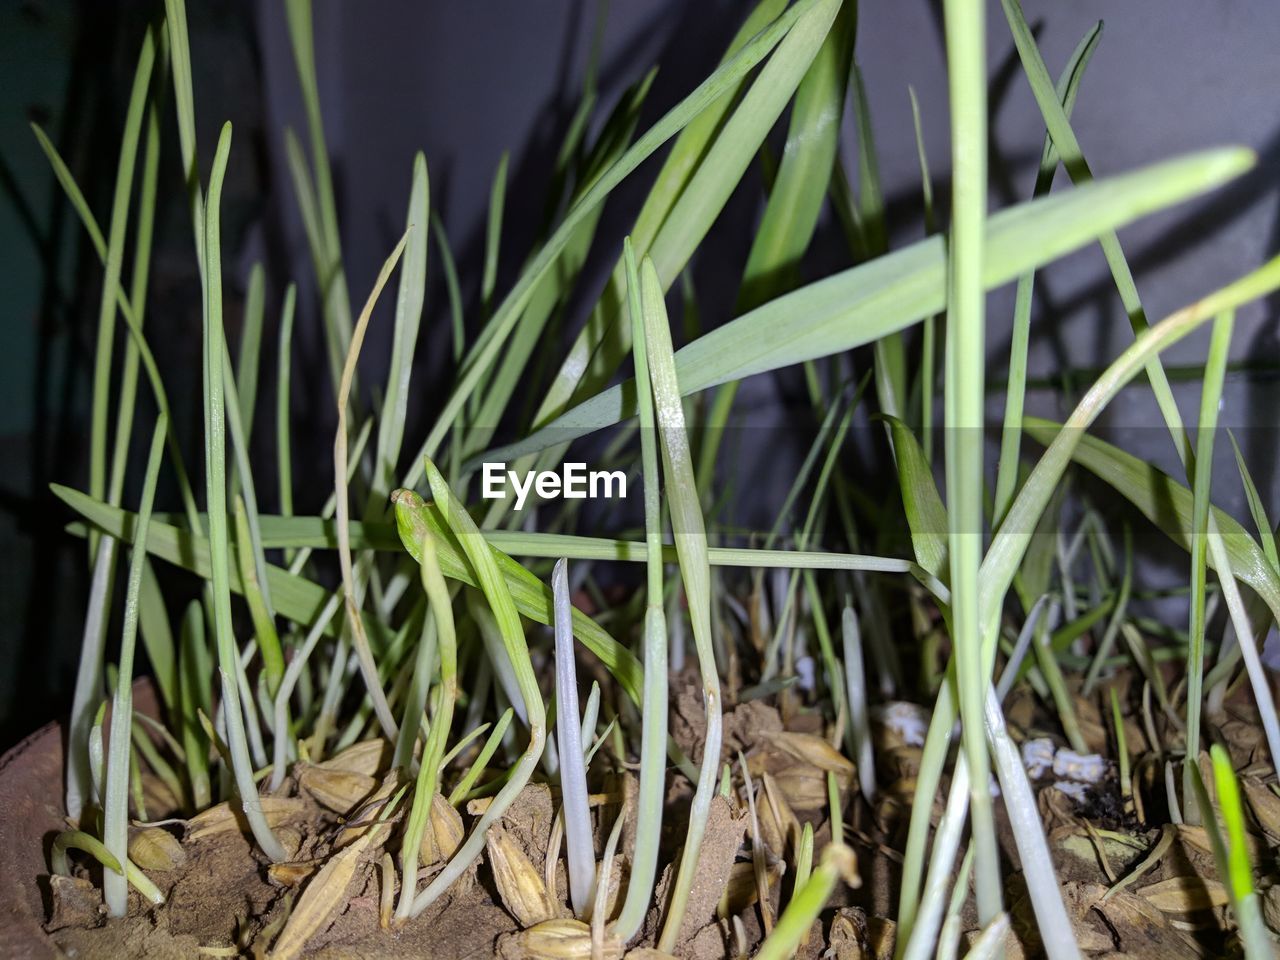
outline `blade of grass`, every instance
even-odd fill
[[[409,402],[409,390],[415,351],[424,307],[430,218],[430,199],[428,172],[424,155],[420,152],[415,155],[406,223],[407,242],[404,251],[396,306],[390,366],[379,423],[375,459],[374,483],[371,489],[368,516],[376,508],[379,516],[385,511],[387,498],[395,484],[396,466],[400,456]]]
[[[1035,275],[1033,270],[1018,278],[1015,303],[1008,379],[993,509],[993,525],[998,527],[1012,499],[1018,475],[1019,454],[1026,385],[1027,357],[1030,335],[1031,312]],[[1071,114],[1083,75],[1101,37],[1102,25],[1100,20],[1081,40],[1060,77],[1054,92],[1068,118]],[[1058,167],[1059,157],[1052,138],[1047,131],[1032,195],[1033,199],[1048,194]]]
[[[703,335],[677,352],[676,365],[683,394],[688,395],[733,380],[852,349],[940,312],[947,305],[945,242],[936,236],[816,282],[778,298]],[[1103,231],[1123,224],[1228,181],[1251,167],[1255,157],[1247,150],[1229,148],[1170,161],[1097,182],[1088,187],[1022,204],[994,215],[987,221],[982,281],[986,288],[995,287],[1083,245]],[[589,398],[519,442],[490,451],[472,461],[506,461],[575,439],[635,415],[635,383],[629,380]]]
[[[516,606],[493,553],[461,503],[456,500],[439,471],[428,460],[426,470],[435,500],[449,526],[460,543],[499,625],[507,655],[512,663],[528,715],[530,734],[529,744],[511,771],[509,778],[473,827],[471,833],[447,864],[414,900],[410,915],[417,916],[447,889],[471,864],[483,845],[488,827],[500,817],[528,781],[544,750],[546,733],[545,709],[533,670]],[[397,501],[397,518],[402,513],[401,504]]]
[[[352,333],[337,393],[337,411],[338,419],[333,446],[336,516],[339,545],[339,557],[345,594],[347,618],[363,679],[384,735],[393,742],[396,738],[397,726],[378,678],[377,668],[360,614],[349,541],[349,494],[347,476],[348,456],[347,411],[358,358],[373,310],[384,287],[401,256],[413,231],[412,226],[401,238],[383,265]],[[419,232],[425,234],[425,222]]]
[[[985,14],[980,0],[945,0],[944,11],[952,134],[952,224],[949,249],[948,302],[944,403],[946,484],[948,493],[948,555],[952,595],[951,628],[956,654],[962,744],[971,773],[970,812],[979,923],[987,925],[1003,910],[1001,875],[989,787],[990,766],[982,720],[983,700],[990,677],[983,658],[982,613],[979,579],[983,545],[983,449],[985,345],[984,222],[987,204]]]
[[[629,943],[640,929],[652,899],[661,834],[665,793],[665,753],[668,719],[668,675],[667,634],[663,595],[662,513],[655,415],[651,391],[642,389],[639,398],[640,436],[643,467],[646,560],[646,604],[643,626],[644,672],[640,781],[638,790],[635,850],[626,899],[613,927],[621,943]],[[632,326],[632,340],[636,377],[641,384],[650,382],[638,270],[630,237],[623,242],[628,285],[628,309]]]
[[[699,852],[719,769],[722,728],[720,682],[711,636],[710,581],[706,533],[697,490],[674,362],[661,282],[651,261],[647,259],[640,266],[641,311],[644,323],[645,349],[655,417],[662,455],[670,515],[681,575],[688,603],[701,677],[706,722],[703,757],[689,816],[686,838],[658,944],[660,949],[670,952],[678,936],[697,867]]]
[[[204,391],[205,395],[206,494],[208,503],[210,556],[214,620],[227,728],[227,738],[241,804],[255,839],[266,856],[277,863],[287,858],[285,852],[262,814],[246,744],[238,688],[234,679],[238,657],[234,640],[230,599],[230,569],[226,507],[225,418],[223,363],[226,351],[222,320],[220,225],[219,203],[231,140],[231,125],[223,125],[209,182],[209,205],[205,221]]]
[[[146,554],[147,527],[153,504],[167,424],[162,414],[154,427],[138,515],[138,527],[131,556],[124,613],[124,621],[116,688],[112,705],[103,814],[103,842],[119,864],[127,861],[130,759],[130,733],[133,718],[132,695],[134,657],[138,623],[139,597]],[[123,917],[127,912],[127,879],[122,873],[107,871],[103,878],[104,902],[111,917]]]
[[[805,42],[813,45],[808,60],[818,48],[811,35],[819,28],[824,36],[827,28],[819,22],[832,14],[833,0],[801,0],[750,42],[644,134],[622,157],[600,176],[569,212],[490,319],[491,334],[483,335],[462,366],[462,376],[427,437],[403,485],[413,487],[421,477],[420,460],[435,451],[468,398],[495,359],[497,353],[528,302],[536,284],[558,259],[577,224],[649,155],[688,124],[698,114],[738,85],[738,81],[777,46],[782,56],[769,59],[780,66],[772,73],[807,65]],[[695,177],[683,195],[691,204],[718,209],[740,176],[727,176],[724,170],[704,165],[706,189],[694,189]],[[768,77],[772,95],[781,99],[771,116],[767,108],[754,112],[739,125],[762,126],[761,139],[800,78],[801,69],[788,89],[773,76]],[[711,224],[706,220],[681,237],[676,261],[682,265]],[[732,152],[738,145],[727,129],[717,141],[725,152]],[[742,170],[754,152],[754,145],[741,160]]]
[[[554,604],[556,723],[556,738],[559,755],[559,771],[566,846],[566,862],[571,903],[578,919],[586,919],[590,914],[596,868],[587,795],[587,777],[583,754],[576,668],[573,647],[572,617],[567,572],[567,561],[563,559],[556,562],[552,577]]]
[[[1234,311],[1227,310],[1215,318],[1205,370],[1195,448],[1192,520],[1190,642],[1187,652],[1186,741],[1187,756],[1191,762],[1184,763],[1183,814],[1188,823],[1199,824],[1200,814],[1191,785],[1189,770],[1199,756],[1201,713],[1203,694],[1206,619],[1205,594],[1208,555],[1209,517],[1214,442],[1227,358],[1234,321]],[[1246,637],[1239,637],[1242,644],[1252,638],[1246,629]]]
[[[426,537],[422,545],[421,575],[423,587],[429,601],[429,612],[436,625],[440,654],[440,696],[423,751],[402,852],[402,889],[395,916],[398,922],[403,923],[409,918],[414,902],[419,849],[434,799],[438,791],[441,761],[452,724],[453,712],[458,690],[457,643],[450,596],[436,554],[434,538]]]

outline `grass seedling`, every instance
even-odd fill
[[[797,891],[779,919],[772,933],[762,945],[755,960],[785,960],[792,955],[829,899],[838,882],[842,880],[852,886],[859,886],[856,863],[852,850],[840,843],[834,842],[827,847],[821,860],[804,886]]]
[[[113,698],[103,811],[103,843],[118,864],[127,861],[129,798],[128,789],[131,767],[131,732],[133,725],[132,695],[134,652],[138,626],[139,593],[146,556],[147,529],[153,505],[167,421],[162,414],[154,429],[138,517],[138,524],[130,563],[117,687]],[[104,898],[109,914],[115,917],[125,916],[127,908],[127,878],[117,869],[103,874]]]
[[[595,865],[588,800],[587,773],[582,744],[582,718],[579,711],[577,681],[567,569],[567,560],[561,559],[556,563],[552,576],[554,603],[556,720],[556,740],[558,748],[562,811],[567,852],[567,867],[570,896],[576,914],[582,919],[589,919],[595,872]]]
[[[440,770],[452,721],[457,692],[457,642],[450,595],[441,572],[433,539],[430,534],[422,540],[421,576],[423,587],[429,601],[429,614],[436,625],[440,654],[440,696],[423,749],[401,856],[401,894],[395,915],[398,923],[408,920],[413,907],[419,850],[438,786]]]
[[[1220,713],[1250,691],[1270,755],[1280,755],[1280,728],[1259,645],[1280,610],[1280,556],[1261,493],[1234,447],[1255,536],[1210,502],[1210,464],[1235,309],[1280,289],[1280,258],[1149,326],[1116,229],[1225,183],[1253,165],[1248,150],[1210,150],[1095,182],[1069,124],[1101,27],[1088,31],[1054,85],[1017,0],[1001,3],[1047,132],[1030,201],[988,214],[986,35],[977,0],[945,0],[943,12],[953,126],[949,224],[935,212],[921,107],[911,92],[926,238],[906,244],[881,184],[866,78],[853,59],[857,5],[839,0],[758,0],[709,77],[646,130],[641,127],[654,70],[642,70],[601,119],[595,50],[562,143],[531,248],[517,250],[516,194],[531,184],[505,153],[494,178],[476,278],[460,278],[430,191],[425,155],[406,156],[406,229],[357,317],[349,299],[309,0],[285,3],[307,129],[283,141],[318,291],[315,307],[251,267],[238,343],[224,332],[220,210],[232,133],[222,128],[204,194],[196,142],[194,74],[183,0],[165,0],[165,25],[146,34],[129,94],[106,231],[47,136],[35,135],[104,269],[96,306],[86,493],[55,486],[88,543],[91,587],[68,741],[67,811],[81,828],[54,839],[52,870],[68,874],[72,850],[101,863],[110,924],[163,925],[162,911],[125,919],[130,884],[156,905],[161,893],[128,859],[129,819],[184,817],[190,842],[212,823],[246,829],[277,879],[313,860],[316,869],[277,918],[254,914],[242,930],[201,933],[280,958],[305,954],[365,881],[377,884],[380,928],[428,924],[468,872],[489,870],[503,817],[510,841],[548,785],[561,787],[547,851],[528,849],[527,892],[485,876],[472,892],[499,898],[521,927],[488,943],[501,953],[689,951],[703,918],[705,866],[742,858],[711,813],[746,797],[754,902],[719,920],[733,950],[771,958],[834,949],[850,926],[827,905],[841,878],[857,883],[849,837],[876,863],[902,858],[896,921],[897,957],[957,956],[964,918],[980,918],[970,957],[998,957],[1010,935],[1001,871],[1017,869],[1050,960],[1080,955],[1018,741],[1026,731],[1056,731],[1081,753],[1094,741],[1080,704],[1108,687],[1122,800],[1144,822],[1170,811],[1159,840],[1086,826],[1100,859],[1101,913],[1171,851],[1182,815],[1203,820],[1246,956],[1268,951],[1236,777],[1221,747],[1210,751],[1222,826],[1208,803],[1195,759],[1202,737],[1236,744]],[[203,299],[204,513],[186,475],[161,369],[143,331],[159,177],[161,77],[169,77]],[[1103,369],[1062,372],[1078,401],[1062,426],[1025,417],[1038,270],[1098,241],[1137,338]],[[574,442],[616,424],[598,459],[643,486],[644,528],[591,529],[595,510],[547,501],[528,511],[467,499],[481,461],[552,470]],[[741,379],[794,367],[804,398],[804,459],[779,505],[742,483],[730,437]],[[318,511],[294,475],[294,322],[317,333],[335,392],[334,492]],[[1150,592],[1126,524],[1122,557],[1111,523],[1067,477],[1072,462],[1100,476],[1191,554],[1190,587]],[[1139,373],[1146,373],[1184,469],[1183,484],[1086,432]],[[706,328],[694,285],[731,197],[755,202],[733,319]],[[988,290],[1017,280],[999,460],[984,460]],[[1213,319],[1193,451],[1158,354]],[[274,339],[277,517],[260,509],[249,446]],[[320,772],[367,792],[297,849],[289,816]],[[400,267],[387,380],[357,384],[358,360],[380,293]],[[142,372],[158,413],[137,514],[122,509]],[[659,149],[667,152],[618,252],[602,207],[630,202],[622,183]],[[847,238],[848,268],[809,282],[826,203]],[[854,419],[881,417],[895,485],[872,482]],[[105,663],[116,564],[131,547],[119,667]],[[416,383],[417,345],[447,328],[455,371]],[[194,573],[204,590],[172,630],[165,564]],[[139,634],[160,695],[157,717],[131,709]],[[1151,757],[1131,759],[1119,691],[1137,706]],[[633,815],[625,900],[609,909],[615,853]],[[151,510],[165,451],[182,512]],[[1145,607],[1189,598],[1190,629],[1170,627]],[[992,768],[1014,847],[996,859]],[[599,865],[593,853],[592,808],[617,808]],[[664,296],[681,281],[684,344],[676,350]],[[434,238],[444,278],[440,304],[427,302],[428,243]],[[945,337],[943,423],[934,423],[936,352]],[[874,810],[851,809],[848,778],[831,772],[832,749]],[[735,526],[744,495],[764,516],[759,532]],[[1126,876],[1104,843],[1145,851]],[[779,917],[771,902],[770,872],[790,867]],[[276,338],[267,330],[269,289],[285,290]],[[944,487],[930,469],[939,426],[945,435]],[[643,592],[611,565],[645,563]],[[838,156],[843,133],[856,136],[856,172]],[[434,411],[421,436],[406,437],[416,409]],[[561,840],[567,838],[567,890],[556,890]],[[884,756],[881,733],[920,752]],[[594,679],[580,718],[577,669]],[[1221,643],[1211,629],[1220,602],[1230,629]],[[686,617],[698,664],[683,670]],[[602,290],[590,286],[601,256],[612,269]],[[740,189],[757,161],[765,191]],[[829,817],[830,843],[817,850],[814,826]],[[524,262],[504,291],[499,262]],[[1033,717],[1006,726],[1002,702]],[[1059,163],[1076,187],[1050,190]],[[102,679],[114,695],[108,738]],[[1030,463],[1024,438],[1046,448]]]
[[[546,734],[546,720],[544,706],[533,671],[516,608],[505,580],[499,571],[492,551],[462,505],[453,495],[442,476],[431,462],[427,460],[426,469],[434,499],[444,519],[455,535],[472,567],[499,626],[505,651],[514,669],[530,730],[529,743],[506,782],[474,826],[471,833],[447,864],[414,900],[410,915],[418,915],[449,887],[470,864],[484,844],[486,830],[505,810],[528,781],[543,752]],[[397,501],[397,522],[402,530],[413,521],[401,517],[402,501]]]
[[[640,298],[644,327],[645,351],[657,430],[663,457],[672,528],[683,584],[688,601],[701,678],[706,721],[703,756],[689,816],[685,842],[658,946],[669,953],[676,942],[696,871],[699,849],[715,787],[715,775],[719,768],[722,726],[719,672],[712,647],[710,612],[710,576],[705,528],[694,478],[693,465],[673,360],[670,333],[661,286],[651,260],[640,265]]]

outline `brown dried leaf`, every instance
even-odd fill
[[[392,744],[384,739],[375,739],[360,742],[349,747],[333,757],[316,765],[321,769],[354,773],[374,778],[388,768],[392,754]]]

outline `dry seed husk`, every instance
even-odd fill
[[[248,832],[248,824],[238,810],[233,812],[229,801],[224,801],[203,811],[188,821],[186,839],[191,842],[226,832]],[[307,805],[301,798],[274,797],[264,796],[257,799],[267,824],[273,828],[304,813]]]
[[[1258,823],[1267,834],[1274,838],[1280,838],[1280,798],[1268,787],[1256,780],[1244,779],[1242,784],[1249,805]]]
[[[623,951],[617,940],[606,933],[602,951],[593,955],[590,926],[575,919],[549,919],[504,940],[502,954],[509,960],[592,960],[593,956],[603,960],[622,960]]]
[[[1225,905],[1230,901],[1226,889],[1220,882],[1192,875],[1171,878],[1138,889],[1136,893],[1160,910],[1167,913],[1194,913]]]
[[[824,772],[831,772],[836,774],[838,778],[851,779],[855,771],[854,764],[823,738],[815,735],[788,731],[771,734],[768,739],[772,747],[793,759],[796,763],[815,766]]]
[[[385,777],[381,786],[350,815],[346,824],[339,832],[335,842],[335,847],[341,849],[364,835],[377,820],[386,804],[399,785],[399,776],[393,771]],[[400,817],[403,811],[398,811],[391,817],[392,821]]]
[[[300,861],[292,861],[270,864],[267,869],[268,879],[274,884],[284,887],[292,887],[300,885],[316,873],[325,862],[321,859],[311,859]]]
[[[328,760],[315,765],[325,770],[345,771],[371,777],[376,777],[388,768],[391,759],[392,749],[390,742],[384,739],[373,739],[354,744]]]
[[[272,960],[290,960],[302,953],[311,937],[327,927],[333,915],[346,900],[346,890],[360,865],[362,856],[382,831],[376,829],[368,832],[347,848],[333,856],[306,887],[269,955]]]
[[[486,848],[489,862],[502,903],[511,915],[524,927],[532,927],[542,922],[556,918],[559,913],[559,906],[550,896],[542,879],[524,852],[503,828],[491,825],[486,836]]]
[[[128,856],[137,866],[145,871],[170,871],[186,862],[187,854],[177,839],[170,832],[158,827],[150,827],[139,830],[131,836],[128,845]]]
[[[378,781],[372,776],[343,769],[309,765],[299,765],[297,776],[299,785],[322,806],[343,816],[348,814],[377,789]]]
[[[732,866],[717,908],[717,914],[720,919],[726,919],[743,911],[758,901],[759,890],[755,880],[754,864],[750,861],[738,861]],[[781,864],[775,863],[766,867],[766,876],[767,886],[772,888],[782,875]]]
[[[429,812],[428,829],[423,831],[419,857],[421,866],[430,866],[440,860],[447,860],[452,857],[465,838],[465,829],[460,815],[441,793],[436,793],[433,798]]]

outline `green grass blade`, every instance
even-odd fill
[[[947,514],[925,453],[906,424],[895,418],[887,418],[890,426],[900,488],[916,559],[923,568],[934,576],[946,576],[948,546],[946,537]]]
[[[429,602],[430,615],[435,623],[440,653],[440,702],[432,720],[417,779],[402,856],[402,890],[396,913],[399,922],[407,920],[413,905],[416,887],[417,859],[423,833],[428,824],[428,816],[438,788],[439,773],[448,735],[450,731],[458,687],[457,666],[457,643],[450,595],[437,559],[434,538],[428,537],[422,542],[421,580]]]
[[[483,844],[487,830],[504,812],[530,778],[544,750],[546,734],[546,718],[544,706],[525,640],[516,605],[495,556],[461,503],[455,498],[438,470],[428,460],[426,470],[435,500],[452,532],[457,538],[498,624],[506,652],[513,668],[528,715],[530,734],[529,743],[504,785],[472,828],[471,833],[447,864],[414,899],[411,915],[418,915],[445,891],[471,865]],[[397,501],[397,518],[402,512],[401,502]]]
[[[1190,642],[1187,652],[1186,741],[1187,755],[1193,761],[1199,757],[1201,714],[1203,695],[1206,617],[1205,607],[1211,486],[1214,442],[1226,364],[1234,321],[1234,311],[1226,310],[1215,319],[1205,368],[1195,450],[1192,519]],[[1198,823],[1200,815],[1187,771],[1192,764],[1187,762],[1184,766],[1183,814],[1189,823]],[[1247,632],[1240,642],[1248,642],[1252,636]]]
[[[578,223],[644,160],[706,108],[734,88],[743,76],[796,29],[803,17],[806,27],[832,4],[832,0],[802,0],[747,45],[645,133],[616,163],[603,173],[575,205],[541,249],[491,318],[492,333],[483,337],[464,362],[461,377],[405,479],[405,486],[413,487],[422,476],[419,460],[435,451],[473,391],[496,358],[496,354],[518,320],[540,278],[555,264]],[[714,174],[716,182],[704,196],[698,196],[692,188],[684,194],[703,206],[713,203],[723,193],[726,198],[733,184],[718,183],[721,174]],[[709,222],[683,236],[682,248],[692,249],[710,226]],[[716,143],[728,143],[725,131]],[[676,258],[682,265],[689,254]]]
[[[1022,421],[1025,397],[1028,347],[1030,338],[1031,311],[1035,276],[1033,271],[1019,278],[1016,292],[1008,379],[993,509],[993,524],[998,526],[1012,499],[1017,479]],[[1083,75],[1101,37],[1102,25],[1100,20],[1082,39],[1058,80],[1055,96],[1061,103],[1065,115],[1069,117],[1073,109]],[[1052,138],[1047,132],[1032,196],[1034,198],[1048,194],[1060,160]]]
[[[107,440],[117,293],[120,283],[125,242],[140,134],[145,115],[156,51],[153,35],[149,30],[145,35],[135,72],[117,164],[111,216],[107,235],[104,282],[99,305],[94,367],[89,454],[89,489],[93,496],[102,497],[106,494]],[[91,556],[96,547],[95,538],[90,537]]]
[[[230,563],[226,503],[224,360],[226,351],[222,320],[221,262],[219,201],[231,140],[230,123],[223,125],[210,178],[209,203],[205,226],[205,305],[204,368],[206,468],[206,490],[209,518],[210,561],[216,637],[229,749],[241,805],[258,845],[271,860],[279,862],[287,856],[262,814],[247,747],[236,680],[238,654],[234,638],[230,600]]]
[[[640,780],[637,799],[635,851],[627,895],[614,927],[621,942],[627,943],[635,937],[650,907],[657,867],[665,793],[665,754],[668,720],[668,642],[663,597],[662,514],[655,417],[651,392],[645,389],[639,396],[640,436],[643,467],[647,588],[643,630],[644,670]],[[628,300],[636,376],[641,383],[648,383],[649,374],[638,269],[629,237],[623,242],[628,284]]]
[[[699,851],[719,770],[722,726],[720,686],[711,633],[711,590],[706,533],[697,489],[676,374],[662,286],[652,262],[646,259],[640,267],[641,303],[650,384],[664,470],[671,523],[699,663],[706,720],[703,758],[689,816],[686,837],[658,947],[669,952],[677,940],[697,866]]]
[[[370,494],[370,509],[377,508],[379,516],[385,511],[387,498],[395,484],[396,468],[400,455],[409,403],[409,391],[413,362],[424,307],[430,219],[430,195],[427,165],[423,154],[419,152],[414,159],[406,226],[408,241],[404,251],[396,307],[390,366],[378,429],[375,462],[374,482]]]
[[[1063,107],[1054,91],[1052,81],[1022,11],[1020,0],[1001,0],[1024,69],[1055,146],[1073,183],[1079,186],[1090,182],[1093,178]],[[1148,327],[1147,319],[1131,272],[1114,231],[1110,229],[1099,233],[1100,244],[1134,332],[1139,333]],[[1169,427],[1180,458],[1189,467],[1191,451],[1172,392],[1162,366],[1154,360],[1147,371],[1158,405]]]
[[[1246,497],[1251,516],[1254,521],[1261,547],[1268,560],[1276,571],[1280,574],[1280,558],[1277,554],[1277,546],[1275,529],[1271,524],[1260,496],[1245,462],[1241,451],[1233,432],[1228,429],[1228,436],[1230,440]]]
[[[1259,896],[1255,888],[1252,865],[1250,861],[1245,816],[1238,783],[1229,755],[1222,746],[1215,744],[1210,748],[1218,808],[1226,828],[1226,842],[1215,844],[1219,871],[1226,881],[1246,960],[1264,960],[1275,955],[1274,938],[1264,922]],[[1219,847],[1225,847],[1225,858],[1219,854]]]
[[[346,613],[363,680],[384,735],[394,743],[397,726],[386,700],[359,609],[358,598],[362,595],[355,582],[349,538],[349,516],[347,412],[358,358],[373,310],[382,291],[398,263],[413,230],[409,229],[401,238],[383,265],[352,333],[337,393],[338,420],[333,446],[336,516],[339,544],[339,557],[345,594]]]
[[[139,509],[137,530],[130,562],[117,681],[113,702],[105,785],[103,842],[119,864],[127,861],[130,763],[130,731],[133,719],[132,694],[134,655],[138,626],[139,599],[146,558],[147,529],[153,505],[167,425],[162,414],[154,428]],[[104,899],[109,915],[122,918],[127,912],[127,880],[122,874],[108,871],[103,876]]]
[[[1109,401],[1136,375],[1148,367],[1150,359],[1217,314],[1264,295],[1280,286],[1280,258],[1276,258],[1257,270],[1173,314],[1143,333],[1118,357],[1086,393],[1015,498],[984,559],[981,584],[983,618],[988,627],[987,635],[994,639],[994,627],[1003,597],[1026,551],[1032,533],[1072,457],[1083,444],[1085,432]],[[1142,496],[1142,491],[1122,490],[1127,497]],[[1280,610],[1280,594],[1275,599]]]
[[[937,236],[798,289],[721,326],[680,349],[675,359],[682,392],[687,395],[733,380],[853,349],[942,311],[947,304],[945,243]],[[987,222],[983,282],[989,290],[1079,247],[1100,233],[1229,181],[1251,167],[1255,159],[1249,150],[1230,148],[1164,162],[1060,195],[1053,195],[994,214]],[[520,442],[490,451],[475,460],[508,461],[580,437],[635,415],[634,383],[628,380],[585,401]]]
[[[952,592],[951,625],[957,668],[962,741],[971,777],[970,812],[979,923],[988,924],[1002,911],[1002,885],[989,786],[990,767],[982,720],[983,702],[990,679],[982,652],[982,614],[979,580],[983,543],[983,453],[985,344],[984,229],[987,205],[985,15],[980,0],[946,0],[944,8],[952,139],[952,223],[949,241],[948,302],[945,382],[945,452],[950,582]]]
[[[285,517],[293,515],[293,496],[290,400],[291,396],[292,340],[296,300],[296,286],[291,283],[287,288],[282,307],[279,336],[277,378],[276,426],[276,446],[279,489],[280,513]],[[292,560],[290,553],[286,551],[286,560]]]
[[[265,274],[261,262],[256,262],[251,269],[235,375],[238,392],[240,418],[246,444],[251,439],[259,378],[261,346],[265,315]]]

